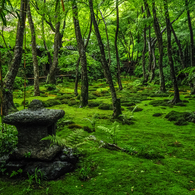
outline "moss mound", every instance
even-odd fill
[[[160,94],[156,93],[152,93],[148,96],[153,97],[169,97],[170,94],[164,93],[158,93]]]
[[[95,96],[91,94],[89,94],[88,97],[89,100],[96,99],[96,96]]]
[[[69,106],[78,105],[76,104],[80,103],[75,100],[69,100],[68,103]]]
[[[83,127],[81,125],[75,124],[69,124],[68,127],[70,129],[82,129]]]
[[[68,104],[69,100],[68,99],[64,99],[60,101],[62,102],[60,103],[64,104]]]
[[[149,101],[149,105],[153,105],[154,107],[159,106],[164,106],[173,107],[173,105],[167,102],[169,101],[166,99],[164,100],[154,100],[150,102]]]
[[[165,117],[166,118],[170,121],[177,121],[173,124],[178,125],[185,125],[189,124],[186,122],[190,121],[190,119],[191,113],[187,112],[180,112],[172,111],[168,113]]]
[[[156,113],[151,116],[153,116],[158,117],[163,115],[163,113]]]
[[[66,99],[70,99],[74,97],[74,95],[72,94],[64,94],[62,95],[58,95],[55,99],[59,100]]]
[[[61,103],[61,101],[60,100],[52,99],[48,99],[50,100],[42,101],[45,108],[46,107],[50,107],[56,105],[60,105]]]
[[[123,106],[133,106],[137,105],[133,102],[124,102],[120,104]]]
[[[138,155],[137,156],[142,158],[149,159],[162,159],[166,158],[162,155],[154,151],[147,151],[149,152],[144,152],[138,153]]]
[[[89,101],[88,103],[88,107],[98,107],[100,104],[100,102]]]
[[[83,130],[89,133],[91,133],[95,131],[96,130],[93,130],[87,126],[83,126]]]
[[[112,104],[103,103],[99,105],[98,108],[102,110],[112,110]]]

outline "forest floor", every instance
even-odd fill
[[[135,80],[123,79],[124,90],[116,92],[121,99],[124,121],[117,121],[119,127],[116,132],[117,140],[117,146],[126,150],[115,150],[115,148],[105,148],[102,143],[112,143],[111,135],[99,128],[100,125],[109,128],[113,127],[114,120],[111,118],[112,112],[111,107],[111,96],[106,83],[102,79],[89,86],[90,106],[85,108],[78,108],[79,101],[74,96],[74,82],[65,82],[57,85],[57,88],[52,91],[48,91],[46,85],[41,87],[42,97],[33,97],[33,86],[27,87],[27,101],[29,102],[34,99],[44,100],[49,109],[64,109],[65,115],[58,124],[57,135],[62,138],[65,138],[73,132],[78,132],[80,138],[79,142],[85,141],[86,142],[78,147],[81,156],[79,162],[75,171],[67,174],[59,179],[54,181],[33,181],[31,177],[24,179],[16,177],[10,178],[6,177],[0,178],[0,194],[7,195],[29,194],[58,195],[126,195],[130,194],[141,195],[156,195],[195,194],[195,123],[190,122],[194,120],[195,102],[195,96],[191,96],[187,87],[180,87],[180,98],[185,101],[177,105],[171,105],[166,102],[174,97],[171,90],[165,94],[157,94],[159,86],[153,84],[146,86],[140,86],[139,79]],[[70,120],[76,123],[75,127],[81,128],[85,126],[91,127],[91,123],[84,118],[92,119],[95,113],[99,115],[96,121],[96,125],[95,132],[89,133],[83,130],[69,129],[68,126],[61,126],[62,120]],[[14,93],[14,100],[19,110],[23,109],[22,102],[22,91],[16,90]],[[99,109],[96,104],[107,103],[107,110]],[[188,118],[178,116],[176,112],[189,112]],[[57,100],[56,105],[52,106],[48,99]],[[177,111],[171,113],[171,118],[164,117],[172,111]],[[132,124],[126,124],[126,119],[130,122]],[[62,101],[62,96],[67,97]],[[91,135],[91,139],[85,139]],[[157,116],[152,116],[156,113]]]

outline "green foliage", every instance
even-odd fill
[[[90,122],[93,130],[95,131],[95,126],[99,115],[96,113],[95,113],[91,119],[87,118],[82,119],[85,120],[86,120]]]
[[[117,135],[119,128],[119,126],[117,122],[115,121],[112,125],[112,126],[113,127],[109,128],[102,126],[100,126],[96,127],[104,131],[109,134],[111,139],[112,139],[113,144],[116,144],[117,146]]]
[[[0,156],[2,156],[8,154],[16,147],[17,141],[17,135],[18,133],[15,127],[14,126],[6,125],[4,129],[4,132],[2,132],[2,125],[0,128]]]
[[[22,173],[24,171],[21,169],[16,170],[18,171],[12,171],[11,175],[10,173],[10,178]]]
[[[76,148],[81,145],[85,144],[87,139],[84,135],[84,134],[83,130],[79,130],[81,129],[74,131],[65,139],[63,139],[58,136],[53,135],[53,136],[50,135],[42,139],[43,140],[50,140],[52,144],[56,144],[60,146],[65,146],[73,148]]]

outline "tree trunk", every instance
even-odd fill
[[[192,27],[190,14],[189,7],[188,8],[189,4],[188,0],[185,0],[185,4],[187,12],[188,24],[190,32],[190,50],[191,48],[190,52],[191,62],[191,66],[195,66],[195,58],[194,56],[195,54],[194,44],[193,35],[194,37],[193,33],[193,29]]]
[[[27,11],[28,19],[31,31],[31,36],[32,52],[33,61],[34,75],[34,96],[38,96],[40,95],[39,86],[39,69],[37,57],[36,41],[35,28],[34,30],[34,25],[31,14],[30,5],[29,1],[28,0],[28,4]]]
[[[88,84],[87,67],[87,62],[85,50],[84,43],[81,33],[80,28],[78,17],[78,10],[76,1],[74,0],[72,3],[73,18],[75,31],[77,42],[77,44],[79,52],[81,67],[81,94],[80,103],[80,107],[84,107],[88,105]]]
[[[93,0],[89,0],[89,4],[91,16],[94,27],[94,28],[98,42],[99,47],[100,49],[101,57],[101,61],[104,71],[105,69],[105,74],[109,83],[111,93],[112,97],[113,112],[113,116],[114,118],[118,118],[118,116],[122,113],[121,110],[120,99],[117,99],[116,93],[112,79],[111,73],[105,57],[104,46],[102,42],[101,36],[99,30],[97,23],[95,19],[95,16],[93,8]]]
[[[171,75],[174,88],[174,97],[172,101],[170,101],[174,104],[177,103],[181,101],[179,96],[179,92],[176,78],[175,73],[173,61],[172,55],[171,38],[171,25],[169,15],[168,5],[167,0],[163,0],[164,2],[164,8],[166,21],[167,33],[167,48],[169,63],[170,67],[170,71]]]
[[[172,25],[170,23],[170,27],[173,34],[179,50],[179,56],[182,66],[183,70],[184,69],[186,68],[186,64],[185,63],[183,54],[180,42],[178,39],[174,29]]]
[[[74,93],[76,97],[78,94],[78,89],[79,75],[79,70],[80,56],[77,61],[76,67],[76,71],[75,84]],[[89,32],[85,46],[85,51],[88,45],[91,33],[92,29],[92,19],[90,22],[90,28]]]
[[[145,61],[146,47],[146,26],[145,24],[143,31],[144,29],[144,44],[142,54],[142,64],[143,78],[143,83],[148,81],[145,80],[147,80],[146,78],[146,74],[145,63],[146,65]],[[142,13],[144,13],[144,10],[142,5]],[[145,14],[143,18],[145,19]]]
[[[21,0],[20,13],[20,17],[18,20],[17,32],[16,39],[16,43],[14,51],[14,56],[12,60],[11,65],[4,79],[4,83],[3,85],[4,89],[3,90],[3,115],[6,115],[17,110],[13,102],[13,87],[14,81],[16,76],[21,62],[22,56],[23,40],[25,24],[26,12],[27,4],[27,0]]]
[[[110,46],[108,34],[107,25],[104,17],[101,11],[102,10],[99,10],[101,15],[104,22],[106,35],[107,41],[107,45],[108,53],[109,61],[108,65],[110,66],[111,62],[111,57],[110,50]]]
[[[162,35],[161,33],[159,24],[156,14],[155,2],[156,1],[152,0],[152,4],[153,16],[154,22],[153,24],[154,28],[158,43],[159,53],[159,68],[160,84],[160,91],[162,92],[166,92],[165,85],[165,83],[163,71],[163,44]]]
[[[47,77],[46,83],[49,84],[55,84],[56,82],[56,77],[55,79],[56,74],[56,70],[58,63],[58,59],[59,43],[59,36],[60,22],[57,22],[55,28],[56,29],[55,33],[54,46],[54,50],[53,61],[52,66],[51,66],[48,74]]]
[[[118,36],[119,24],[119,19],[118,4],[118,0],[116,0],[116,10],[117,20],[117,24],[115,36],[115,46],[116,54],[117,68],[117,77],[119,88],[119,90],[122,90],[123,89],[120,75],[120,62],[118,50],[117,41]]]
[[[155,75],[156,61],[155,51],[155,47],[151,47],[152,52],[151,50],[153,58],[153,66],[151,68],[151,74],[150,81],[148,82],[152,82],[153,78],[154,80]]]
[[[79,70],[80,56],[77,61],[76,68],[76,72],[75,81],[75,85],[74,92],[75,96],[78,96],[78,89],[79,75]]]

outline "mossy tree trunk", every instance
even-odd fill
[[[119,17],[118,4],[118,0],[116,0],[116,10],[117,20],[117,24],[115,36],[115,49],[116,53],[117,69],[117,81],[118,79],[119,90],[122,90],[123,89],[121,80],[120,67],[120,62],[118,50],[117,41],[118,37],[119,25]]]
[[[143,28],[144,34],[144,38],[143,43],[144,41],[143,45],[142,56],[142,64],[143,78],[143,82],[147,82],[146,73],[146,67],[145,69],[146,62],[145,57],[146,59],[145,53],[146,55],[146,25],[144,25],[144,30]],[[144,15],[143,17],[145,20],[145,16],[143,6],[142,7],[142,12]]]
[[[79,71],[80,57],[79,57],[77,61],[76,68],[76,72],[75,76],[76,75],[75,80],[75,84],[74,93],[76,97],[78,94],[78,89],[79,75]],[[85,46],[85,51],[88,45],[91,34],[92,28],[92,19],[90,22],[90,27],[89,32]]]
[[[21,0],[20,13],[20,17],[18,20],[17,33],[16,38],[16,42],[14,51],[14,55],[10,66],[8,71],[4,79],[3,86],[3,115],[6,115],[17,110],[13,102],[13,89],[14,81],[18,71],[21,61],[22,57],[23,41],[25,25],[26,12],[27,4],[27,0]]]
[[[79,21],[78,18],[78,10],[76,0],[73,0],[72,3],[73,18],[74,24],[75,32],[77,43],[78,48],[79,52],[81,67],[81,92],[80,103],[80,107],[84,107],[88,105],[88,84],[87,67],[87,62],[86,55],[85,51],[84,42],[82,38]]]
[[[171,26],[169,14],[168,5],[167,0],[163,0],[164,2],[164,9],[166,21],[167,35],[167,49],[169,62],[170,70],[171,75],[174,88],[174,97],[172,101],[173,104],[177,103],[181,101],[179,96],[179,92],[176,78],[175,73],[173,60],[172,55],[171,37]]]
[[[155,1],[153,0],[152,0],[152,4],[153,20],[154,20],[153,24],[156,36],[158,43],[159,55],[159,59],[158,61],[159,65],[159,69],[160,85],[160,91],[162,92],[166,92],[164,76],[163,71],[163,45],[162,34],[160,30],[160,26],[157,18],[155,5]]]
[[[55,27],[55,31],[54,46],[54,50],[53,61],[48,74],[47,77],[46,83],[49,84],[55,84],[56,82],[56,77],[55,79],[56,74],[56,70],[58,63],[58,58],[59,44],[60,28],[60,22],[58,17],[59,13],[59,0],[57,4],[56,2],[56,17],[57,19]]]
[[[94,28],[98,42],[99,47],[100,49],[101,57],[101,61],[103,68],[105,72],[105,75],[108,81],[112,97],[113,113],[113,118],[118,118],[118,116],[122,113],[121,110],[120,99],[117,99],[116,93],[112,79],[111,73],[105,57],[104,45],[103,45],[101,37],[97,23],[95,17],[93,6],[93,0],[89,0],[89,6],[92,20],[94,27]]]
[[[31,36],[32,52],[33,61],[34,75],[34,96],[38,96],[40,95],[39,86],[39,69],[37,57],[36,41],[36,37],[34,25],[31,14],[30,5],[29,0],[28,0],[28,4],[27,11],[28,19],[31,31]]]

